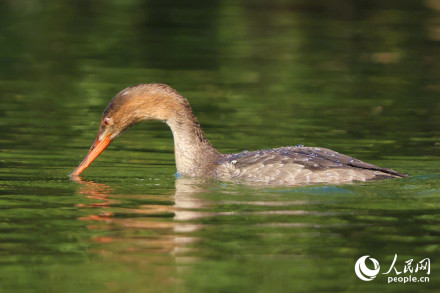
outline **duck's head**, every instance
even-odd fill
[[[166,121],[177,114],[182,107],[186,106],[187,101],[183,98],[173,89],[167,85],[163,84],[142,84],[127,88],[118,93],[110,102],[102,115],[100,126],[97,136],[87,155],[78,167],[73,171],[72,176],[76,176],[81,174],[107,147],[113,140],[133,125],[144,120],[161,120]]]

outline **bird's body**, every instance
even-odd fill
[[[353,181],[364,181],[376,179],[381,179],[402,177],[406,176],[392,170],[379,167],[336,152],[329,149],[321,148],[298,146],[293,147],[288,147],[226,155],[222,156],[219,166],[215,170],[213,177],[222,180],[234,179],[242,181],[261,182],[280,185],[324,183],[336,184]]]
[[[408,176],[392,170],[372,165],[328,149],[297,146],[249,152],[246,151],[238,154],[222,154],[213,147],[204,134],[187,100],[169,86],[162,84],[143,84],[125,89],[113,98],[104,112],[102,118],[101,126],[96,139],[84,161],[75,169],[72,175],[78,175],[118,136],[132,125],[144,120],[163,120],[170,126],[174,139],[177,172],[183,175],[194,177],[202,177],[228,181],[256,182],[280,185],[293,185],[317,183],[328,183],[335,184],[353,181],[365,181],[375,179],[399,178]]]

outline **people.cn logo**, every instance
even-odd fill
[[[358,277],[359,278],[364,281],[370,281],[374,279],[380,271],[380,267],[379,263],[376,259],[368,257],[370,256],[368,255],[360,257],[356,262],[355,267],[355,272]],[[374,269],[372,270],[367,267],[365,262],[368,259],[373,263]]]

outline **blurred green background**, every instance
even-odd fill
[[[273,1],[140,1],[72,1],[0,1],[0,158],[1,256],[0,292],[316,292],[329,291],[434,292],[440,284],[439,272],[440,109],[440,1],[277,0]],[[175,178],[172,134],[164,123],[142,123],[117,139],[84,174],[83,182],[71,182],[68,176],[86,154],[98,130],[100,116],[110,99],[126,86],[152,82],[168,83],[188,99],[208,138],[222,153],[300,144],[324,147],[412,175],[409,179],[340,186],[317,186],[280,189],[248,187],[217,182],[184,181]],[[431,282],[426,284],[387,284],[383,275],[371,282],[363,282],[354,275],[354,262],[362,255],[373,255],[386,269],[397,252],[401,269],[406,259],[432,258]]]

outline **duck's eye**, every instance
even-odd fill
[[[110,123],[110,119],[109,118],[105,118],[104,121],[104,125],[109,125]]]

